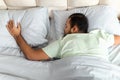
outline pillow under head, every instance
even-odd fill
[[[110,33],[120,35],[120,30],[119,21],[117,17],[117,13],[112,7],[105,5],[96,5],[98,6],[85,7],[73,9],[64,11],[60,10],[54,10],[53,13],[54,25],[56,33],[56,39],[58,39],[63,36],[64,32],[65,25],[66,21],[71,14],[76,13],[83,13],[88,19],[89,25],[88,32],[89,32],[95,29],[102,29]]]

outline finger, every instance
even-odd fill
[[[12,22],[11,24],[12,20],[9,20],[9,25],[12,25]]]
[[[20,31],[21,27],[20,23],[17,23],[17,27]]]
[[[8,22],[8,25],[10,25],[11,21],[10,19]]]
[[[11,27],[14,27],[14,21],[12,20],[10,20],[10,23]]]
[[[15,24],[13,20],[11,21],[13,26],[14,28],[15,26]]]
[[[10,24],[11,19],[10,21],[9,19],[8,24]]]
[[[16,26],[14,25],[14,21],[12,20],[11,19],[9,25],[10,23],[11,27],[12,27]]]
[[[7,24],[7,28],[10,23],[10,19]]]
[[[7,28],[11,33],[11,31],[12,29],[8,23]]]
[[[9,23],[8,22],[7,26],[10,31],[12,28],[10,24],[11,24],[10,20]]]
[[[6,26],[7,30],[11,33],[11,31],[8,26],[7,24]]]

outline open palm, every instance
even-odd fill
[[[7,28],[10,33],[13,37],[16,37],[20,35],[21,33],[21,27],[19,22],[16,27],[15,24],[13,20],[10,20],[7,25]]]

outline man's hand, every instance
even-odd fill
[[[21,36],[21,26],[19,22],[16,27],[15,24],[13,20],[10,20],[7,25],[8,26],[6,26],[8,30],[10,33],[14,38],[19,36],[20,34]]]

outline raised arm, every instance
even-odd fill
[[[21,50],[22,50],[26,58],[30,60],[36,60],[34,61],[39,60],[45,60],[49,59],[49,56],[41,49],[34,49],[29,46],[23,38],[21,34],[21,27],[19,22],[16,27],[13,20],[10,20],[7,25],[7,28],[11,35],[13,36]]]

